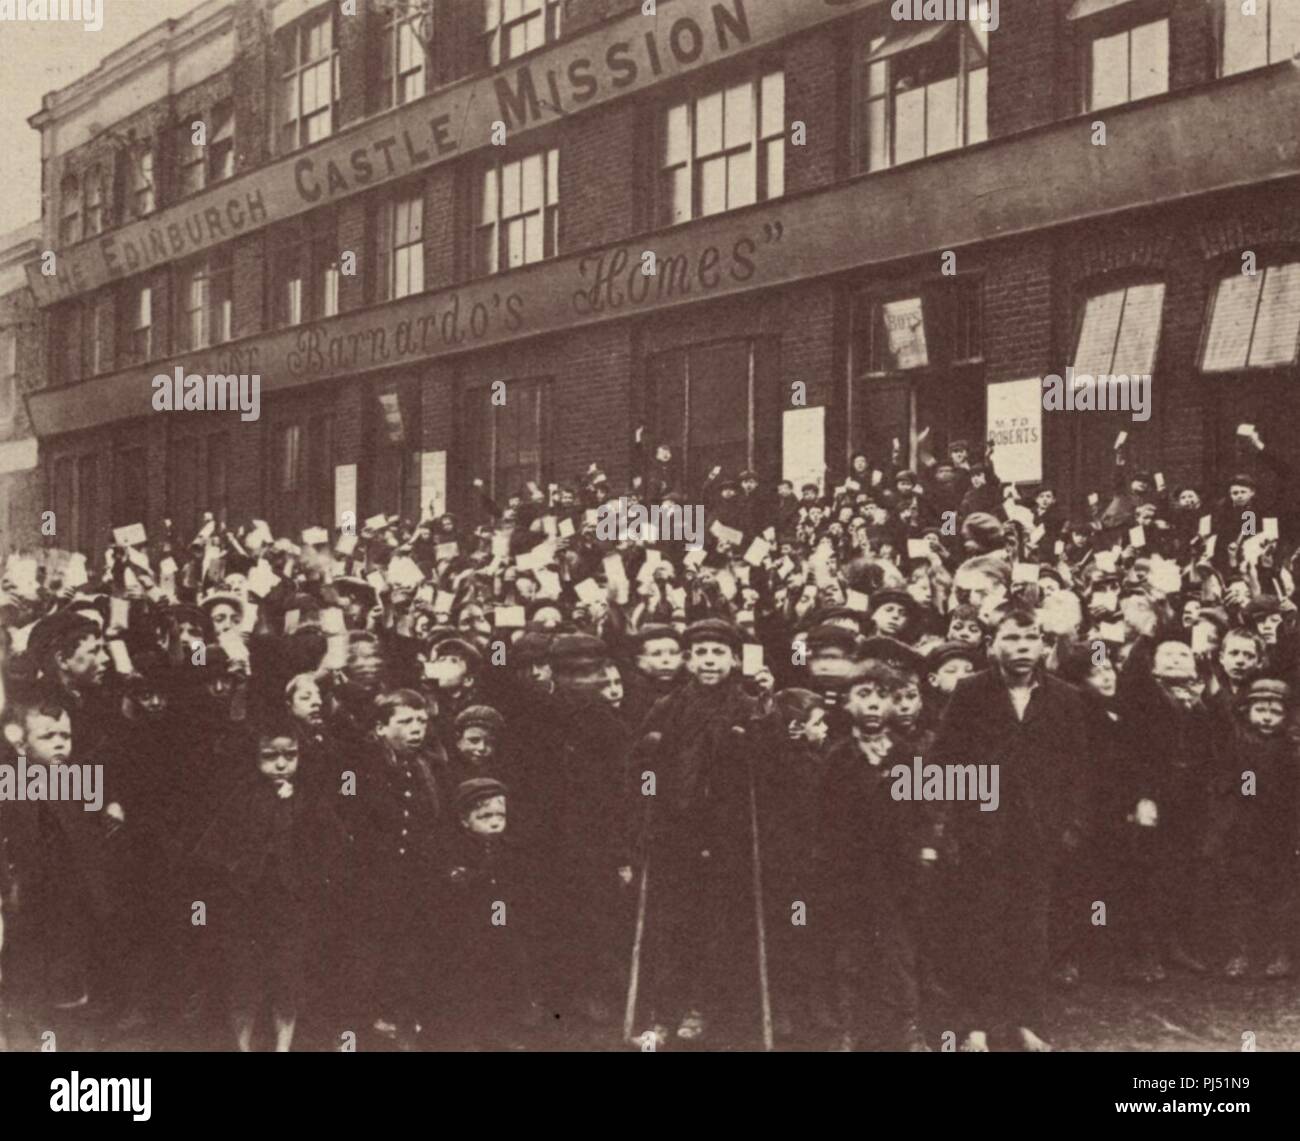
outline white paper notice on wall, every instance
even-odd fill
[[[355,527],[357,482],[357,464],[352,464],[336,465],[334,472],[335,480],[335,526],[342,530],[350,520]]]
[[[1042,386],[1038,377],[992,384],[987,386],[987,437],[991,439],[995,450],[995,461],[999,478],[1008,482],[1039,482],[1042,478]]]
[[[782,478],[792,482],[797,492],[805,483],[815,483],[821,492],[824,488],[825,466],[825,407],[791,408],[782,413]]]
[[[421,507],[431,516],[435,518],[446,513],[447,494],[446,483],[447,452],[444,450],[422,452],[420,469]]]

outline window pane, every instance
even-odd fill
[[[1145,376],[1154,370],[1160,331],[1165,287],[1163,283],[1132,287],[1127,292],[1119,335],[1110,372],[1116,375]]]
[[[1083,322],[1075,355],[1074,368],[1077,373],[1093,375],[1110,374],[1119,322],[1124,300],[1124,291],[1120,290],[1090,297],[1086,304]]]
[[[491,31],[499,26],[501,13],[501,0],[482,0],[484,15],[484,31]]]
[[[746,83],[726,89],[725,93],[724,112],[724,146],[728,149],[748,144],[753,138],[754,133],[753,112],[753,89],[751,84]]]
[[[1273,0],[1271,7],[1270,43],[1269,60],[1275,63],[1284,61],[1300,52],[1300,5],[1293,0]]]
[[[775,72],[763,77],[761,84],[761,133],[763,138],[784,133],[784,72]]]
[[[558,171],[559,161],[559,150],[553,148],[546,154],[547,180],[547,196],[546,200],[548,205],[558,205],[559,193]]]
[[[886,94],[888,81],[888,61],[868,65],[868,95],[874,96]],[[872,52],[884,42],[884,38],[880,37],[871,42]]]
[[[1133,69],[1131,98],[1135,100],[1168,92],[1169,52],[1169,28],[1167,19],[1136,27],[1132,33],[1132,49],[1131,56]]]
[[[689,132],[688,111],[686,103],[669,108],[666,116],[665,139],[665,165],[672,166],[685,161],[689,155]]]
[[[1264,5],[1259,5],[1256,14],[1247,14],[1236,0],[1225,0],[1223,7],[1224,20],[1223,43],[1223,74],[1228,75],[1262,66],[1267,63],[1267,41],[1268,31]]]
[[[524,212],[532,212],[540,209],[543,205],[544,185],[544,176],[542,154],[534,154],[525,158],[522,163],[522,208]]]
[[[695,111],[695,153],[697,157],[714,154],[722,149],[722,125],[723,93],[717,92],[697,101]]]
[[[1113,35],[1095,38],[1092,43],[1091,62],[1091,96],[1089,104],[1090,109],[1097,110],[1121,104],[1129,99],[1129,44],[1127,31]]]
[[[1263,273],[1251,277],[1238,272],[1220,281],[1202,359],[1202,369],[1206,371],[1220,371],[1244,367],[1246,359],[1260,291],[1263,283]]]
[[[1297,342],[1300,337],[1300,262],[1282,266],[1275,266],[1267,268],[1249,363],[1252,367],[1294,363],[1297,355]]]
[[[726,159],[719,157],[699,164],[698,168],[701,185],[701,215],[706,216],[724,211],[726,207]]]
[[[972,145],[986,141],[988,137],[987,112],[988,68],[980,68],[968,73],[967,84],[967,104],[966,143]]]
[[[895,99],[894,158],[896,163],[908,162],[924,157],[925,88],[920,88],[899,93]]]
[[[691,219],[691,199],[690,172],[688,167],[683,166],[669,173],[668,184],[668,216],[670,223],[677,223]]]
[[[542,215],[538,214],[527,218],[525,222],[525,258],[528,263],[533,263],[541,260],[545,257],[544,246],[545,227]]]
[[[519,215],[521,206],[521,187],[522,163],[518,162],[505,163],[501,170],[502,184],[502,214],[506,217]]]
[[[756,201],[755,163],[753,149],[729,156],[726,160],[728,173],[727,206],[732,209],[752,204]]]
[[[523,218],[519,218],[507,223],[507,266],[512,268],[523,264],[525,231]]]
[[[927,87],[927,154],[935,154],[955,148],[959,143],[957,132],[958,79],[950,78],[933,83]]]
[[[765,194],[768,199],[780,198],[784,193],[784,138],[777,138],[765,144],[767,151],[767,181],[765,189]]]
[[[480,219],[484,222],[494,221],[497,217],[498,192],[497,171],[495,167],[490,167],[484,172],[483,193],[480,209]]]
[[[407,201],[408,217],[408,227],[409,241],[417,242],[422,240],[423,232],[423,199],[417,195]]]
[[[874,171],[886,168],[889,164],[888,145],[888,136],[886,122],[886,112],[887,102],[884,98],[871,101],[868,106],[868,170]]]

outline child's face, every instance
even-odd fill
[[[734,670],[736,661],[735,656],[730,646],[720,642],[702,641],[691,646],[687,666],[690,673],[702,684],[708,686],[720,684],[726,680]]]
[[[891,720],[905,728],[910,728],[914,726],[921,712],[922,706],[922,695],[918,682],[910,677],[894,696],[894,708]]]
[[[818,707],[811,710],[806,720],[801,722],[797,720],[792,721],[788,727],[789,736],[793,740],[803,740],[814,746],[820,746],[826,739],[829,728],[824,709]]]
[[[903,629],[907,621],[907,613],[903,606],[897,603],[889,602],[877,609],[872,616],[873,621],[880,633],[889,636],[895,635]]]
[[[652,638],[644,644],[637,658],[637,665],[642,672],[659,681],[667,681],[673,679],[678,673],[682,664],[682,654],[680,646],[674,638]]]
[[[24,751],[30,762],[51,765],[65,763],[70,756],[72,741],[70,718],[65,711],[56,718],[36,711],[27,712],[25,720]]]
[[[954,691],[959,681],[964,678],[971,675],[974,671],[972,663],[963,658],[951,658],[941,664],[937,671],[932,672],[929,676],[930,684],[941,693],[950,694]]]
[[[621,704],[624,694],[623,686],[619,672],[616,667],[611,666],[606,669],[604,684],[600,691],[601,697],[614,708],[618,708]]]
[[[295,689],[290,705],[292,714],[299,720],[312,725],[319,725],[322,721],[322,697],[318,686],[313,682],[304,682]]]
[[[457,741],[457,750],[462,757],[474,764],[480,765],[490,760],[496,751],[492,732],[484,726],[472,725],[464,729]]]
[[[1115,668],[1108,659],[1104,659],[1100,664],[1094,664],[1084,682],[1091,691],[1104,698],[1109,698],[1115,695],[1117,687],[1117,677]]]
[[[983,632],[978,622],[970,619],[953,619],[948,630],[948,636],[950,640],[974,646],[980,645],[983,640]]]
[[[142,688],[133,692],[132,697],[133,702],[148,719],[153,720],[160,719],[166,711],[168,702],[165,694],[159,688]]]
[[[235,608],[227,603],[219,603],[212,607],[210,614],[212,625],[215,633],[218,637],[227,631],[236,629],[239,623],[239,615]]]
[[[1279,612],[1266,615],[1258,620],[1256,629],[1267,645],[1276,645],[1280,628],[1282,624],[1282,616]]]
[[[854,685],[849,689],[844,707],[858,729],[867,732],[878,732],[894,709],[893,691],[874,680],[864,680]]]
[[[463,823],[465,828],[474,835],[485,836],[499,835],[505,831],[507,819],[506,810],[506,800],[504,796],[495,796],[483,800],[476,804],[466,813]]]
[[[291,737],[259,738],[258,751],[258,767],[261,774],[270,779],[279,781],[292,779],[298,768],[299,750],[297,741]]]
[[[1250,725],[1262,734],[1270,736],[1276,734],[1282,726],[1285,716],[1284,707],[1280,701],[1272,700],[1256,700],[1250,704],[1248,712],[1248,720]]]
[[[399,706],[391,715],[387,722],[380,724],[377,731],[379,736],[386,741],[398,752],[408,752],[419,748],[424,742],[427,729],[427,713],[422,709],[405,706]]]

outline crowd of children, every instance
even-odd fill
[[[1242,430],[1243,468],[1217,503],[1117,460],[1115,491],[1086,493],[1068,518],[1051,489],[1004,487],[991,450],[978,459],[962,440],[917,473],[859,453],[839,486],[764,486],[750,470],[683,495],[672,450],[660,446],[620,497],[596,465],[574,487],[529,485],[500,505],[481,492],[467,517],[383,518],[277,538],[260,519],[237,526],[207,517],[195,539],[125,526],[98,560],[54,548],[9,557],[0,601],[5,767],[95,765],[103,780],[97,805],[0,797],[0,1032],[13,1049],[39,1048],[46,1034],[101,1049],[140,1044],[289,1049],[543,1047],[557,1039],[650,1047],[723,1044],[894,1049],[1046,1049],[1045,988],[1080,981],[1153,986],[1171,970],[1276,979],[1292,971],[1300,815],[1292,494],[1287,470],[1254,429]],[[609,536],[601,515],[620,501],[707,509],[703,544],[652,532]],[[900,792],[914,763],[994,782],[995,798]]]

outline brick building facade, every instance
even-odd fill
[[[1261,0],[1254,18],[1227,0],[1001,0],[998,25],[897,22],[884,0],[660,0],[653,16],[632,0],[359,0],[355,5],[301,0],[214,0],[126,46],[73,86],[47,95],[32,124],[44,137],[44,244],[67,265],[95,253],[108,272],[36,288],[46,320],[47,387],[29,402],[40,443],[41,500],[70,522],[61,545],[102,547],[111,526],[171,519],[185,533],[205,509],[290,530],[330,520],[344,503],[362,515],[466,504],[474,477],[501,495],[525,483],[572,480],[598,461],[617,485],[635,470],[637,427],[677,447],[688,493],[714,463],[781,476],[784,425],[799,401],[825,409],[823,459],[833,478],[858,448],[883,457],[897,438],[915,461],[923,428],[936,451],[955,438],[984,439],[988,386],[1089,365],[1153,375],[1154,415],[1043,413],[1043,474],[1072,502],[1107,482],[1116,427],[1129,430],[1136,463],[1205,486],[1235,468],[1234,425],[1252,419],[1276,442],[1300,426],[1300,75],[1293,60],[1300,23],[1289,0]],[[175,369],[262,372],[262,414],[150,412],[151,378]],[[228,199],[168,238],[167,212],[220,192]],[[502,146],[469,129],[483,92],[507,129]],[[384,128],[427,104],[429,138]],[[132,264],[130,236],[157,218],[159,234]],[[357,142],[347,165],[324,161],[333,139]],[[657,253],[654,284],[634,277],[645,252]]]
[[[42,504],[37,473],[38,450],[23,397],[41,383],[45,374],[44,357],[46,342],[40,317],[25,279],[24,264],[37,253],[41,237],[40,223],[32,223],[0,237],[0,557],[37,543]]]

